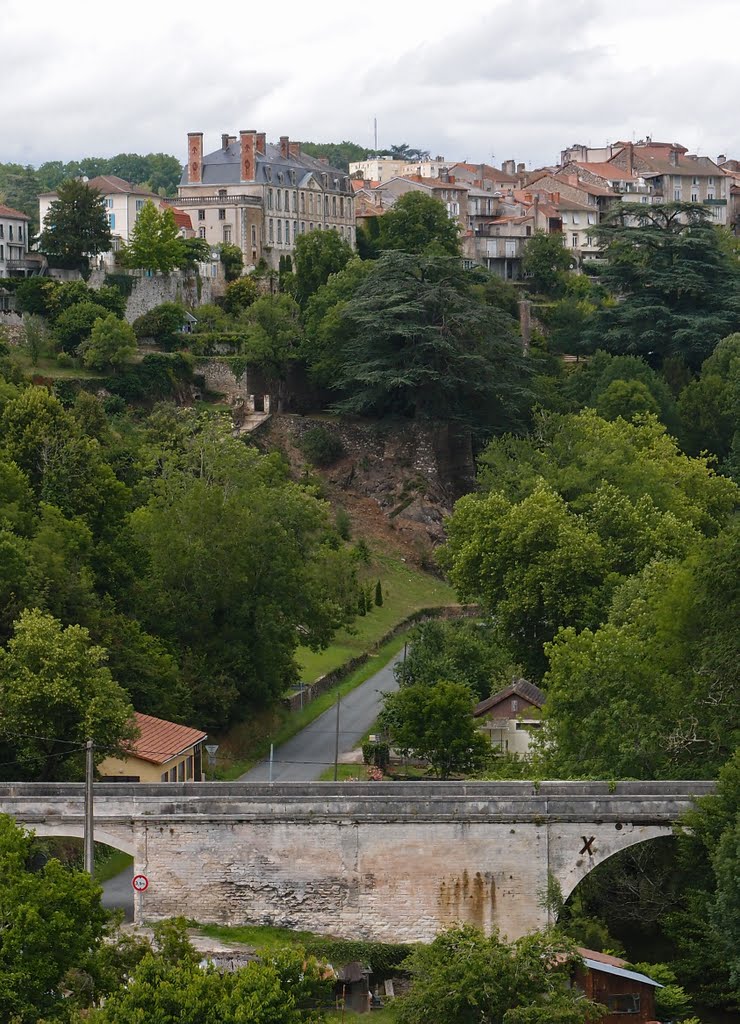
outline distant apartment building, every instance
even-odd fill
[[[268,144],[265,133],[243,129],[238,137],[222,134],[220,149],[203,154],[203,133],[188,133],[188,161],[183,173],[175,204],[190,213],[196,235],[214,246],[222,243],[233,244],[242,249],[246,267],[255,266],[261,259],[277,270],[281,256],[292,254],[297,236],[316,230],[336,230],[353,248],[355,244],[354,196],[348,174],[302,152],[300,144],[282,135],[278,145]]]
[[[439,177],[427,178],[414,174],[394,177],[384,183],[377,185],[374,191],[379,192],[384,198],[386,206],[390,206],[402,195],[411,191],[419,191],[441,202],[445,207],[450,218],[456,220],[463,234],[468,230],[468,211],[467,198],[470,187],[466,184],[457,182],[444,167]]]
[[[395,177],[410,174],[415,174],[421,177],[430,178],[437,177],[441,169],[449,165],[441,155],[433,159],[412,161],[387,157],[376,157],[363,161],[349,163],[349,172],[352,177],[369,180],[382,184]]]
[[[37,265],[28,258],[29,229],[30,219],[26,214],[5,205],[0,204],[0,278],[23,277],[37,269]]]

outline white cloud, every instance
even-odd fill
[[[347,138],[371,145],[373,117],[378,117],[381,144],[407,142],[453,158],[500,161],[509,157],[536,165],[553,161],[567,144],[646,135],[681,142],[694,151],[740,155],[740,128],[732,110],[739,79],[734,46],[738,25],[737,0],[704,0],[699,14],[694,0],[624,0],[618,5],[603,0],[472,0],[456,5],[449,0],[395,0],[384,5],[312,5],[292,0],[276,5],[223,0],[209,8],[190,0],[176,4],[162,0],[127,0],[126,6],[109,2],[0,0],[2,52],[0,93],[1,159],[28,162],[127,152],[166,151],[184,157],[186,131],[204,130],[207,148],[215,148],[221,132],[250,128],[305,139],[336,141]]]

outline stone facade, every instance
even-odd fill
[[[211,265],[204,263],[203,268],[211,271],[208,275],[185,274],[179,270],[168,275],[156,274],[150,276],[140,271],[128,272],[135,282],[131,295],[128,297],[124,316],[127,322],[132,323],[139,316],[165,302],[175,302],[194,308],[201,304],[210,303],[224,292],[226,286],[220,263],[215,262]],[[97,269],[91,273],[88,283],[91,288],[98,288],[104,284],[107,272],[105,269]]]
[[[609,784],[572,782],[416,783],[350,784],[102,784],[95,787],[96,838],[134,854],[134,872],[146,874],[151,884],[137,908],[137,918],[152,921],[186,913],[201,922],[270,924],[356,938],[392,941],[429,941],[441,929],[458,922],[470,922],[488,931],[497,926],[511,939],[549,923],[540,896],[552,875],[566,898],[590,870],[616,852],[643,841],[671,834],[672,825],[697,796],[713,791],[712,782],[646,782]],[[0,786],[0,810],[43,835],[81,835],[85,788],[80,784],[4,784]]]

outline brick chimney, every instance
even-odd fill
[[[244,182],[250,181],[254,181],[256,177],[256,132],[253,130],[240,130],[240,180]]]
[[[225,151],[227,150],[229,145],[230,137],[228,133],[222,133],[221,138],[222,150]]]
[[[301,146],[300,142],[289,142],[289,152],[291,157],[295,158],[299,158],[301,155]]]
[[[678,166],[678,161],[679,153],[677,149],[671,148],[669,152],[669,161],[672,166]]]
[[[290,155],[290,144],[288,136],[280,136],[280,150],[281,158],[285,160],[289,159]]]
[[[264,156],[266,153],[266,133],[262,132],[256,134],[256,145],[257,153]]]
[[[634,147],[632,142],[629,142],[626,147],[627,161],[627,165],[626,170],[630,175],[634,174]]]
[[[188,159],[187,180],[189,184],[196,183],[201,183],[202,179],[203,137],[203,132],[192,132],[188,134]]]

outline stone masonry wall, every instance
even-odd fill
[[[95,787],[96,837],[134,852],[134,871],[148,876],[150,884],[137,907],[138,920],[152,921],[184,913],[202,922],[273,924],[348,937],[395,941],[425,941],[455,922],[470,922],[488,931],[495,926],[511,939],[548,923],[541,899],[550,874],[559,882],[564,896],[596,865],[625,847],[671,833],[672,825],[697,797],[713,790],[710,782],[579,783],[514,781],[497,783],[237,784],[102,784]],[[0,784],[0,811],[46,835],[81,835],[85,788],[80,784],[10,784]]]
[[[132,293],[128,298],[124,317],[130,324],[139,316],[164,302],[177,302],[189,307],[195,308],[199,305],[213,302],[216,297],[223,294],[226,282],[221,274],[215,278],[177,272],[168,275],[156,274],[150,277],[135,272],[130,274],[135,283]],[[91,273],[88,283],[91,288],[97,288],[105,283],[106,271],[96,270]]]

